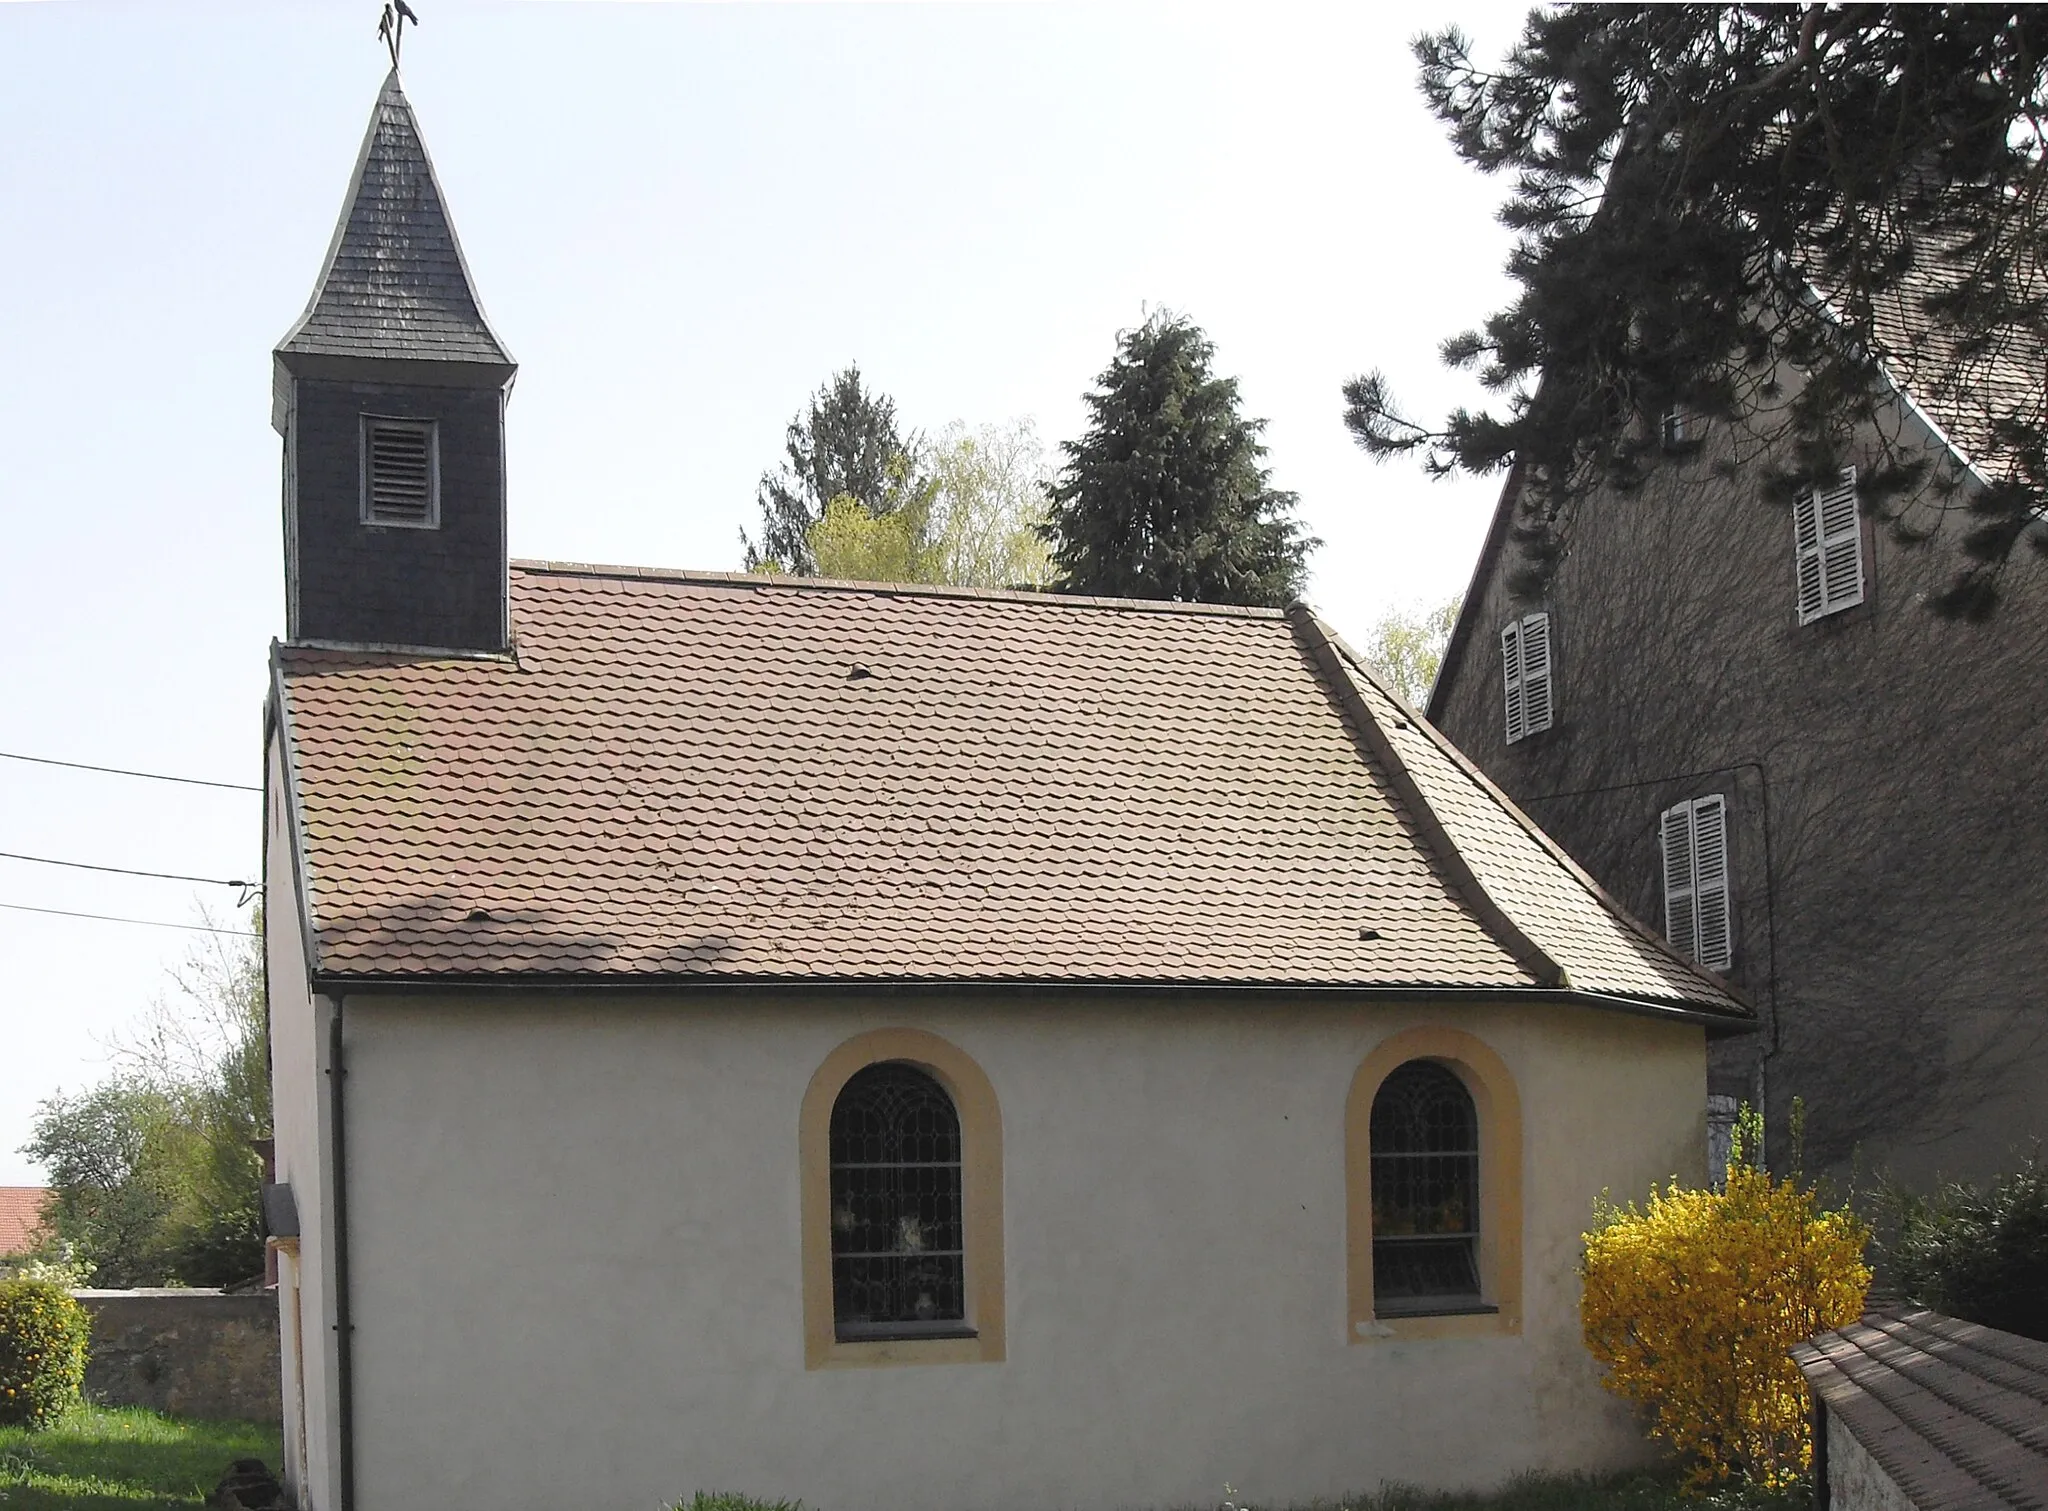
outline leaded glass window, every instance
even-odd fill
[[[890,1062],[869,1066],[850,1078],[835,1101],[830,1126],[831,1235],[835,1330],[841,1340],[878,1337],[972,1336],[965,1322],[961,1139],[958,1115],[948,1094],[931,1075],[908,1064]]]
[[[1374,1306],[1379,1315],[1478,1309],[1480,1301],[1478,1266],[1479,1163],[1478,1122],[1472,1097],[1456,1074],[1436,1062],[1417,1060],[1401,1065],[1386,1078],[1374,1098],[1370,1123]]]

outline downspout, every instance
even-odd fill
[[[334,1218],[333,1273],[336,1297],[335,1305],[338,1465],[340,1490],[338,1511],[355,1511],[355,1488],[352,1328],[350,1301],[347,1180],[343,1045],[344,997],[335,996],[329,1036],[329,1059],[333,1204]]]

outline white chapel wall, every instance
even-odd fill
[[[856,1006],[744,994],[726,999],[349,999],[350,1186],[361,1511],[420,1504],[655,1507],[705,1487],[800,1499],[822,1511],[1213,1505],[1227,1482],[1259,1503],[1301,1501],[1396,1480],[1480,1486],[1523,1469],[1629,1463],[1644,1452],[1627,1415],[1598,1389],[1578,1335],[1574,1262],[1593,1195],[1703,1172],[1702,1032],[1595,1009],[1348,1007],[1075,1000],[940,1002],[876,996]],[[800,1290],[797,1111],[818,1062],[855,1033],[897,1025],[935,1032],[977,1060],[1000,1098],[1005,1149],[1008,1348],[1003,1362],[806,1370]],[[1525,1317],[1521,1336],[1347,1340],[1343,1110],[1352,1073],[1379,1040],[1425,1023],[1464,1028],[1495,1048],[1518,1080],[1525,1122]]]
[[[288,1287],[281,1284],[279,1293],[286,1476],[304,1511],[327,1511],[335,1502],[332,1298],[327,1246],[330,1240],[326,1146],[323,1126],[325,1013],[310,995],[284,795],[281,743],[273,738],[268,755],[265,938],[277,1180],[291,1185],[302,1225],[298,1263],[281,1267],[281,1276],[295,1276],[299,1284],[300,1326],[293,1328]],[[302,1340],[306,1351],[304,1415],[298,1399],[295,1340]],[[297,1444],[303,1439],[311,1464],[304,1486],[297,1482]]]

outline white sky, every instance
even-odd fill
[[[914,429],[1032,416],[1049,444],[1079,432],[1082,394],[1149,303],[1185,311],[1209,331],[1251,414],[1268,418],[1272,468],[1322,538],[1310,595],[1348,634],[1361,637],[1384,608],[1462,591],[1496,487],[1371,464],[1341,428],[1340,382],[1374,365],[1424,414],[1473,395],[1436,365],[1435,343],[1503,302],[1507,237],[1491,217],[1502,190],[1457,162],[1415,91],[1409,37],[1455,20],[1493,57],[1514,40],[1522,5],[1165,6],[492,4],[418,0],[405,77],[488,313],[522,366],[509,414],[511,546],[518,556],[729,569],[788,420],[829,372],[855,359]],[[266,645],[282,628],[278,440],[268,427],[271,350],[308,298],[383,71],[374,0],[0,4],[0,751],[257,784]],[[0,911],[0,1184],[40,1178],[18,1153],[38,1099],[103,1075],[109,1037],[137,1018],[199,935]],[[251,876],[261,847],[257,797],[0,762],[0,851],[223,878]],[[205,901],[233,926],[233,892],[0,860],[0,902],[190,922]]]

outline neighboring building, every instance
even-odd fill
[[[1760,502],[1758,430],[1667,415],[1660,429],[1670,453],[1638,494],[1596,493],[1574,504],[1564,551],[1539,599],[1518,596],[1517,482],[1509,480],[1428,706],[1437,725],[1630,911],[1661,923],[1675,945],[1737,984],[1762,1015],[1763,1032],[1716,1049],[1711,1082],[1722,1116],[1740,1100],[1766,1105],[1772,1139],[1786,1134],[1793,1098],[1804,1101],[1808,1163],[1840,1172],[1886,1170],[1915,1182],[2008,1169],[2028,1142],[2048,1135],[2048,1004],[2040,965],[2048,946],[2048,815],[2037,774],[2048,761],[2048,601],[2034,552],[2023,543],[1995,616],[1982,625],[1943,620],[1928,607],[1965,563],[1971,457],[1993,459],[1997,418],[2038,410],[2048,386],[2048,355],[1990,353],[1951,392],[1933,379],[1936,353],[1910,339],[1913,299],[1901,295],[1887,319],[1904,371],[1854,458],[1867,472],[1881,433],[1933,465],[1901,524],[1930,538],[1912,545],[1860,507],[1855,471],[1783,508]]]
[[[46,1187],[0,1187],[0,1262],[23,1258],[32,1253],[44,1236],[44,1226],[50,1194]]]
[[[1598,1195],[1702,1170],[1707,1037],[1752,1026],[1740,1000],[1630,922],[1304,610],[1270,611],[505,562],[501,412],[513,366],[480,314],[397,79],[387,83],[314,305],[278,351],[292,641],[276,648],[266,736],[269,973],[281,1246],[287,1475],[307,1511],[658,1505],[705,1488],[797,1497],[838,1510],[1199,1504],[1233,1483],[1280,1504],[1392,1479],[1482,1485],[1526,1469],[1620,1465],[1645,1451],[1627,1410],[1600,1390],[1576,1320],[1578,1236]]]
[[[1822,1334],[1792,1351],[1815,1400],[1814,1504],[1817,1511],[2030,1511],[2048,1505],[2048,1344],[1920,1309],[1872,1313],[1851,1326]]]

